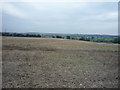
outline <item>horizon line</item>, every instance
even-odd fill
[[[86,35],[84,34],[89,35],[112,35],[119,36],[119,34],[105,34],[93,33],[62,33],[50,32],[5,32],[4,31],[0,32],[1,33],[34,33],[38,34],[36,33],[41,34],[39,33],[44,34],[81,34]]]

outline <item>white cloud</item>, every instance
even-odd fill
[[[11,15],[19,18],[23,18],[24,19],[29,17],[24,13],[24,12],[13,5],[8,3],[4,3],[3,9],[3,13],[4,12]]]
[[[74,14],[79,11],[83,11],[85,9],[89,6],[89,3],[83,3],[79,4],[75,3],[27,3],[26,7],[27,6],[28,6],[31,11],[29,11],[28,13],[31,15],[31,19],[35,19],[39,20],[37,19],[44,20],[42,19],[46,20],[48,19],[52,20],[50,19],[55,20],[62,20],[69,19],[70,16],[70,19],[72,15],[76,15]],[[32,12],[35,12],[33,13],[31,13],[32,10]]]
[[[0,3],[0,32],[2,32],[2,3]]]
[[[97,20],[116,20],[118,16],[117,13],[118,12],[108,12],[110,13],[105,13],[104,15],[104,13],[100,15],[98,15],[94,18]]]
[[[85,16],[81,16],[80,15],[79,20],[87,20],[88,22],[88,20],[92,21],[90,20],[101,21],[116,21],[117,23],[118,16],[118,12],[106,12],[108,13],[104,13],[92,15],[88,15],[87,17]]]
[[[118,2],[120,0],[0,0],[3,2]]]
[[[58,3],[54,2],[52,3],[48,3],[44,2],[46,3],[5,3],[4,8],[4,12],[16,17],[23,18],[23,19],[28,18],[30,18],[25,21],[26,20],[15,19],[8,16],[8,18],[12,18],[9,24],[9,20],[5,19],[5,21],[7,24],[6,26],[12,30],[11,27],[16,30],[17,28],[18,32],[20,30],[24,31],[29,30],[34,31],[34,30],[38,31],[40,30],[44,32],[61,32],[68,33],[68,32],[72,33],[76,32],[81,33],[107,33],[115,33],[116,30],[117,32],[117,23],[118,13],[116,8],[117,6],[114,9],[113,5],[114,6],[118,4],[104,3],[90,3],[86,2],[78,3]],[[17,26],[16,22],[23,22]],[[15,20],[13,22],[12,19],[14,19]]]

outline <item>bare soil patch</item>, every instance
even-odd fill
[[[3,78],[2,76],[3,82],[3,88],[117,88],[118,86],[118,54],[119,52],[117,48],[118,47],[117,45],[107,44],[99,44],[87,42],[83,42],[74,40],[70,40],[46,39],[26,39],[18,37],[9,37],[11,38],[6,37],[4,38],[3,39],[3,46],[2,51],[3,73],[2,72]]]

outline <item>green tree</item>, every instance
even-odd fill
[[[70,39],[70,36],[66,36],[67,39]]]
[[[62,36],[56,36],[56,38],[62,38]]]
[[[120,44],[120,37],[116,37],[118,38],[114,38],[113,43],[117,43]]]
[[[52,38],[55,38],[55,36],[52,36]]]
[[[83,36],[78,39],[80,40],[85,40],[85,36],[84,38]]]

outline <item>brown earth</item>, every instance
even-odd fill
[[[3,37],[2,59],[3,66],[2,67],[3,73],[2,71],[3,78],[2,76],[3,82],[2,81],[3,88],[57,88],[64,88],[62,87],[69,88],[117,88],[118,86],[118,53],[119,53],[117,44],[111,44],[101,43],[89,42],[73,40],[62,39],[58,39],[54,38],[55,39],[47,38],[34,38],[14,37]]]

